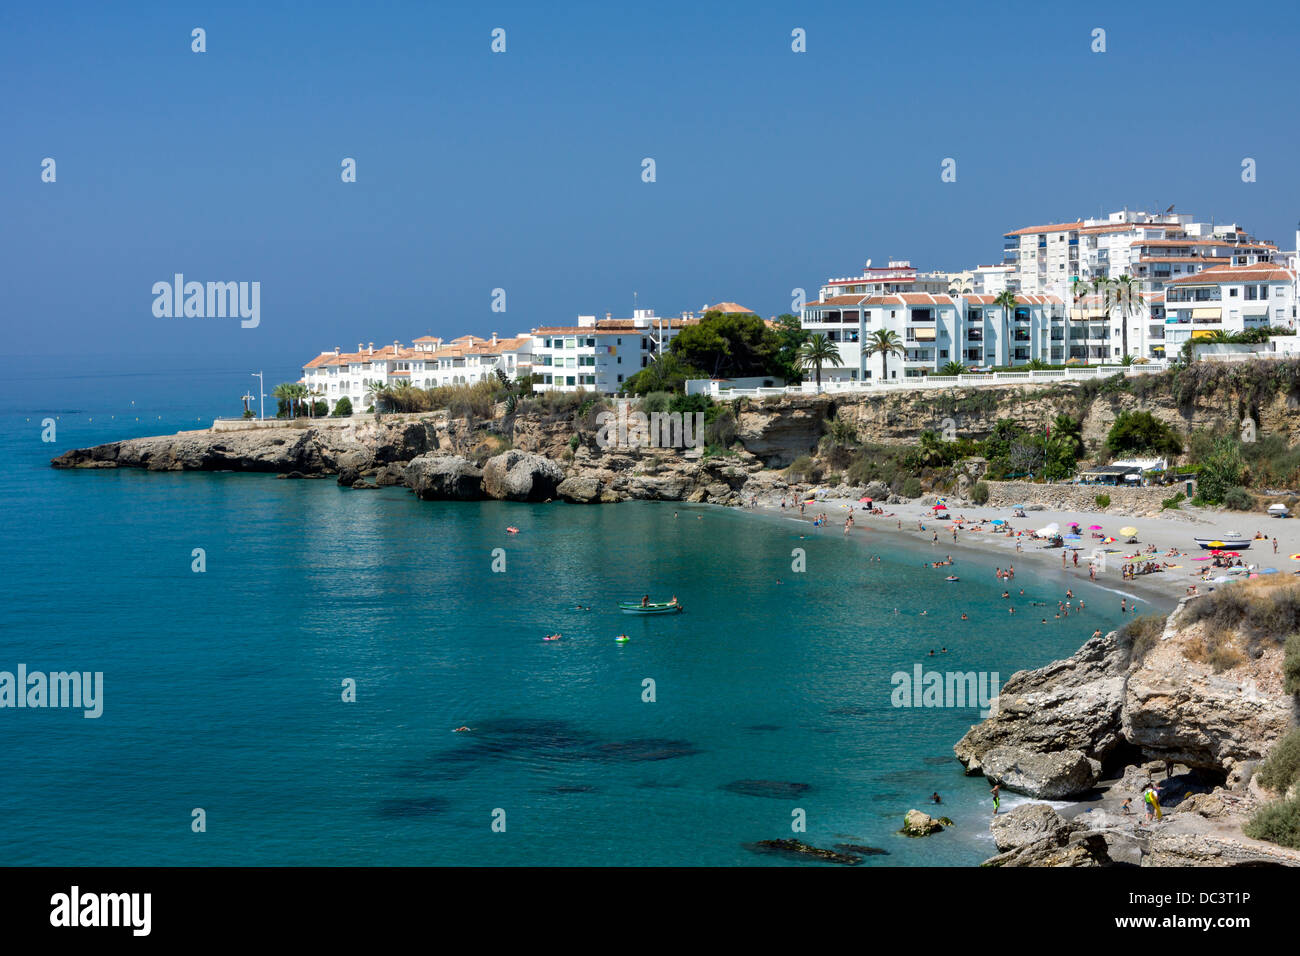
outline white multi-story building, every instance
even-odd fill
[[[1121,360],[1126,345],[1133,356],[1161,359],[1166,353],[1164,338],[1166,287],[1171,283],[1222,265],[1245,266],[1273,262],[1280,254],[1273,243],[1256,240],[1237,225],[1197,222],[1188,214],[1136,212],[1128,209],[1100,218],[1022,228],[1006,234],[1005,258],[1022,290],[1053,293],[1065,300],[1071,317],[1068,356],[1089,361]],[[1110,293],[1092,294],[1091,285],[1098,279],[1112,280],[1128,275],[1137,281],[1133,290],[1142,297],[1125,310]]]
[[[581,389],[610,393],[619,392],[627,380],[647,366],[657,355],[662,354],[682,327],[700,321],[691,317],[657,317],[652,309],[636,309],[631,319],[598,318],[594,316],[579,316],[576,324],[571,326],[542,326],[532,332],[532,372],[541,379],[532,388],[538,392],[550,390],[573,391]]]
[[[896,274],[869,281],[868,276],[847,285],[855,291],[844,293],[845,280],[832,280],[823,287],[819,299],[803,306],[800,325],[810,333],[823,333],[837,346],[842,365],[822,368],[823,379],[858,381],[879,379],[887,365],[889,379],[933,374],[953,360],[969,367],[1024,365],[1035,359],[1058,363],[1064,360],[1065,304],[1059,296],[1018,295],[1013,310],[997,304],[995,294],[951,295],[940,291],[884,293],[880,287],[908,283],[909,276]],[[884,329],[896,333],[904,354],[886,358],[865,353],[870,334]]]
[[[1223,264],[1206,269],[1197,274],[1172,280],[1168,283],[1164,300],[1163,354],[1173,357],[1187,340],[1212,337],[1218,330],[1229,334],[1262,327],[1295,329],[1297,318],[1297,273],[1292,269],[1276,263],[1255,263],[1243,265]]]
[[[361,411],[373,404],[373,386],[393,386],[404,380],[419,388],[434,388],[449,385],[472,384],[494,378],[499,367],[511,380],[531,372],[532,334],[526,333],[507,339],[498,338],[495,332],[491,339],[463,336],[448,343],[431,336],[420,337],[409,348],[398,342],[376,349],[372,342],[367,346],[359,343],[355,353],[344,353],[337,347],[332,351],[322,353],[304,366],[301,383],[307,385],[314,397],[328,401],[331,412],[341,397],[347,397],[355,411]]]

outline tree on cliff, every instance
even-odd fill
[[[624,382],[622,391],[634,395],[644,395],[654,392],[683,392],[685,380],[708,377],[704,371],[687,363],[671,351],[654,357],[645,368],[633,375]]]
[[[799,365],[803,368],[814,368],[816,385],[820,388],[822,369],[824,365],[839,367],[843,364],[838,348],[824,333],[816,333],[800,346],[797,355]]]
[[[1113,457],[1120,457],[1126,454],[1152,453],[1163,455],[1177,455],[1182,453],[1182,444],[1175,430],[1146,411],[1123,410],[1116,418],[1106,438],[1106,447]]]
[[[685,326],[673,340],[669,352],[684,364],[704,371],[706,378],[737,378],[761,376],[780,376],[782,372],[781,343],[777,333],[755,315],[709,311],[698,324]]]

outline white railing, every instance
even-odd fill
[[[781,388],[726,389],[714,384],[709,393],[717,398],[729,399],[745,397],[755,398],[791,394],[846,393],[865,393],[889,391],[1017,384],[1071,380],[1101,379],[1120,374],[1130,377],[1163,372],[1169,367],[1166,362],[1150,362],[1145,364],[1093,366],[1073,368],[984,373],[968,373],[955,376],[931,375],[881,381],[872,380],[860,381],[824,380],[819,389],[815,381]]]

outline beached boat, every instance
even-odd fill
[[[1288,506],[1282,503],[1275,503],[1268,507],[1267,512],[1270,516],[1283,518],[1289,516],[1289,510]]]
[[[1195,542],[1204,550],[1243,550],[1249,548],[1253,539],[1242,535],[1236,532],[1229,532],[1219,536],[1203,537],[1194,538]]]
[[[667,614],[679,612],[683,609],[681,603],[675,602],[642,604],[638,602],[624,602],[619,604],[619,608],[623,613],[634,614]]]

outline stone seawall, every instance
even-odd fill
[[[1049,510],[1072,512],[1103,512],[1111,514],[1141,516],[1159,514],[1163,500],[1185,490],[1185,485],[1139,488],[1062,484],[1043,484],[1015,481],[987,481],[990,494],[988,506],[996,508],[1006,508],[1016,504],[1040,504]],[[1096,497],[1103,494],[1110,496],[1110,505],[1103,509],[1096,502]]]

